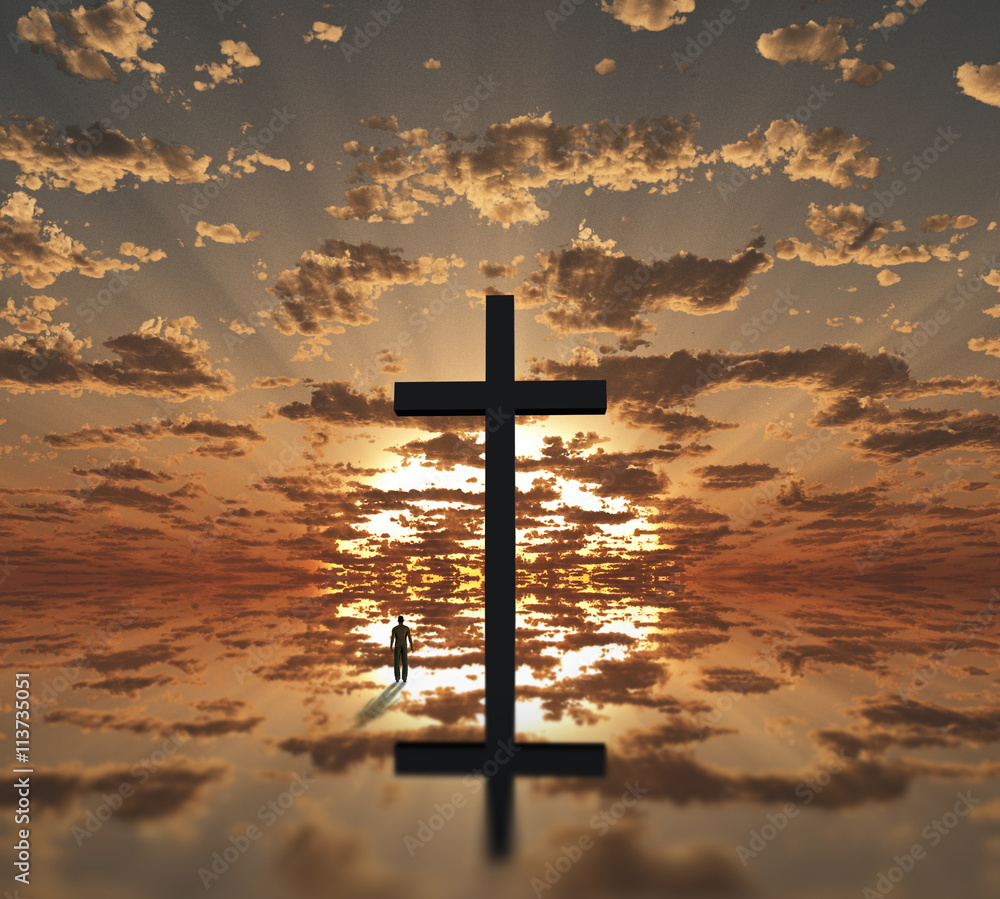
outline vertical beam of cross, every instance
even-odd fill
[[[514,407],[514,322],[513,299],[507,304],[491,298],[487,300],[485,364],[486,383],[485,488],[485,588],[486,592],[485,671],[486,744],[491,747],[514,734],[516,650],[516,511]]]
[[[489,847],[495,859],[509,854],[514,775],[555,776],[605,776],[606,751],[603,743],[565,743],[515,744],[516,611],[515,414],[602,414],[606,412],[606,381],[515,381],[514,376],[514,296],[487,296],[486,381],[428,382],[395,382],[394,408],[396,415],[481,415],[485,417],[485,663],[485,743],[399,742],[395,749],[396,774],[465,774],[486,768],[488,779],[487,804]],[[506,752],[509,759],[498,765],[497,754]]]

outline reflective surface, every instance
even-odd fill
[[[404,608],[415,640],[407,685],[393,683],[388,636],[406,584],[264,592],[238,585],[193,596],[166,589],[133,590],[125,598],[50,593],[6,620],[7,670],[30,668],[36,703],[32,747],[36,896],[131,896],[224,895],[471,896],[852,895],[891,881],[898,896],[995,896],[1000,809],[996,659],[1000,599],[989,593],[910,595],[859,586],[834,592],[764,593],[665,582],[638,596],[582,580],[575,589],[553,590],[523,582],[519,592],[518,736],[525,741],[587,740],[608,742],[608,775],[603,780],[523,779],[516,783],[514,854],[509,864],[490,864],[484,851],[485,793],[482,777],[406,778],[393,775],[392,748],[397,739],[482,740],[482,611],[473,592],[446,597],[441,590],[411,591]]]

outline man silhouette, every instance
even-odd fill
[[[403,616],[399,615],[397,626],[392,629],[390,643],[390,649],[395,642],[394,659],[394,672],[396,683],[400,678],[400,662],[402,662],[402,673],[404,684],[407,680],[408,668],[407,656],[408,652],[405,641],[409,640],[409,650],[413,647],[412,639],[408,626],[403,625]]]

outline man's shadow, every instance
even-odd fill
[[[405,685],[403,682],[397,682],[388,686],[376,697],[370,700],[357,715],[354,729],[360,729],[383,714],[399,701],[401,693]]]

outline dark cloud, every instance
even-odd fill
[[[148,27],[153,14],[152,6],[142,0],[111,0],[92,9],[78,8],[67,12],[49,11],[41,7],[34,7],[17,21],[17,36],[33,44],[32,50],[57,59],[57,68],[68,75],[78,77],[86,81],[101,80],[119,81],[118,74],[109,61],[114,59],[126,74],[138,70],[145,73],[154,90],[157,77],[165,73],[164,65],[144,59],[139,53],[154,47],[156,29]],[[64,40],[55,29],[56,24],[66,31]]]
[[[141,676],[113,675],[99,679],[81,682],[79,686],[82,689],[102,690],[112,695],[123,695],[135,700],[141,692],[151,687],[166,686],[178,683],[174,675],[158,674],[157,675]]]
[[[50,390],[77,397],[84,391],[108,395],[133,394],[162,397],[171,402],[181,402],[197,397],[221,397],[234,392],[232,375],[226,370],[214,369],[208,355],[208,343],[190,337],[189,332],[199,326],[192,317],[165,322],[161,319],[146,321],[138,332],[109,339],[102,344],[120,358],[87,363],[81,356],[82,343],[66,332],[27,338],[16,336],[0,343],[0,385],[15,393]]]
[[[718,464],[703,466],[692,469],[692,473],[703,479],[702,488],[710,490],[729,490],[742,489],[772,480],[781,475],[781,470],[773,466],[758,461],[753,463],[742,463],[727,465]]]
[[[81,243],[70,238],[54,223],[44,223],[40,217],[42,210],[35,199],[23,191],[14,191],[0,210],[0,278],[10,278],[17,273],[28,288],[41,288],[52,284],[61,274],[76,272],[91,278],[103,278],[107,272],[137,271],[139,264],[111,257],[106,258],[98,251],[90,251]],[[56,328],[44,345],[51,353],[63,348],[70,349],[77,343],[64,327]],[[20,334],[0,342],[0,348],[5,354],[18,346],[38,347],[41,337],[26,341]],[[0,147],[5,136],[0,125]],[[155,258],[162,258],[165,254],[159,251]]]
[[[72,467],[71,473],[80,477],[99,477],[114,481],[150,481],[156,483],[165,483],[176,478],[176,475],[162,470],[156,471],[144,468],[140,465],[138,457],[133,457],[126,460],[112,461],[99,468],[84,469],[77,466]]]
[[[313,899],[327,899],[331,884],[336,884],[338,891],[357,899],[394,899],[404,893],[418,899],[430,899],[431,895],[421,881],[386,869],[379,861],[369,842],[356,832],[335,831],[324,825],[308,822],[294,824],[284,833],[276,855],[275,864],[276,870],[297,896]]]
[[[571,361],[543,360],[531,363],[532,374],[557,378],[603,379],[607,381],[609,412],[618,413],[621,405],[628,423],[639,417],[630,411],[631,404],[662,410],[672,406],[686,406],[698,394],[745,386],[796,387],[818,397],[830,399],[890,397],[908,399],[939,394],[980,392],[987,396],[1000,396],[1000,381],[976,376],[961,378],[942,377],[921,381],[914,380],[904,359],[885,353],[870,355],[854,344],[839,345],[827,344],[816,348],[771,350],[743,353],[693,353],[682,349],[667,355],[636,356],[616,355],[596,356],[578,352]]]
[[[544,894],[536,884],[535,892],[553,898],[603,899],[614,896],[646,896],[690,898],[696,896],[730,897],[753,896],[757,892],[730,847],[704,843],[688,843],[682,846],[650,846],[643,841],[640,823],[644,798],[639,781],[636,799],[632,793],[624,793],[632,808],[621,805],[602,820],[599,814],[585,820],[588,826],[560,826],[546,835],[544,847],[531,847],[526,850],[521,877],[545,886]],[[578,846],[585,836],[590,842],[586,844],[586,858],[571,867],[551,887],[546,878],[547,866],[565,855],[566,847]],[[625,817],[613,817],[624,806]],[[637,782],[629,780],[628,785],[635,787]]]
[[[228,763],[212,762],[200,763],[176,755],[159,765],[149,760],[141,761],[131,765],[109,765],[98,767],[82,767],[79,763],[51,768],[36,768],[32,776],[32,805],[40,811],[53,810],[64,813],[69,812],[89,794],[117,794],[123,784],[129,784],[135,792],[122,805],[115,814],[124,822],[152,821],[190,814],[195,803],[203,798],[210,788],[221,784],[227,779],[233,766]],[[0,803],[13,806],[15,794],[8,790]]]
[[[71,187],[83,194],[115,190],[120,182],[133,178],[141,182],[192,184],[208,182],[209,155],[197,157],[191,147],[184,145],[175,146],[144,135],[132,139],[105,123],[95,122],[86,129],[70,124],[62,131],[46,123],[44,118],[24,119],[24,124],[0,125],[0,159],[17,164],[22,173],[17,182],[27,187],[36,182],[55,189]]]
[[[444,284],[452,268],[461,268],[465,263],[456,256],[446,257],[423,256],[408,260],[399,251],[367,242],[352,244],[340,239],[328,239],[315,251],[304,251],[296,268],[282,271],[268,292],[281,299],[280,308],[260,314],[271,321],[282,334],[301,334],[309,338],[323,338],[323,335],[344,333],[347,326],[367,325],[377,320],[372,314],[375,301],[386,291],[401,285]],[[300,350],[299,358],[313,358],[324,344],[306,341]]]
[[[750,276],[768,271],[774,265],[771,257],[751,247],[735,254],[729,259],[708,259],[680,251],[666,260],[644,262],[612,249],[608,243],[578,240],[568,249],[535,256],[540,266],[514,292],[519,305],[539,305],[547,301],[558,305],[541,312],[536,318],[560,334],[610,332],[618,337],[620,348],[631,350],[651,344],[641,336],[657,328],[642,316],[670,309],[700,315],[735,309],[740,299],[748,295]]]
[[[374,386],[367,395],[356,389],[348,381],[315,382],[311,387],[312,393],[309,403],[294,401],[278,407],[276,415],[294,421],[311,421],[342,426],[393,426],[436,431],[453,431],[482,430],[484,420],[471,416],[395,416],[391,391],[383,386]]]
[[[750,669],[722,666],[702,667],[702,679],[693,683],[694,687],[710,692],[753,693],[767,693],[787,685],[787,681],[771,677]]]
[[[170,436],[193,439],[197,445],[188,453],[198,456],[212,456],[226,458],[247,456],[256,444],[267,440],[251,423],[226,421],[202,414],[197,417],[182,415],[174,419],[155,419],[148,421],[137,421],[121,426],[86,426],[74,432],[44,434],[43,440],[50,446],[60,449],[76,449],[105,446],[130,448],[140,446],[143,441],[156,441]],[[110,472],[127,471],[133,460],[128,462],[112,461],[105,466]],[[92,474],[104,476],[104,468],[90,470]]]
[[[236,733],[249,733],[265,720],[263,716],[235,717],[213,717],[205,716],[193,721],[169,721],[148,716],[136,716],[122,710],[101,711],[90,709],[59,708],[47,713],[44,718],[49,723],[75,726],[87,731],[120,731],[139,735],[153,733],[166,737],[174,733],[181,733],[193,737],[205,738],[225,736]]]

